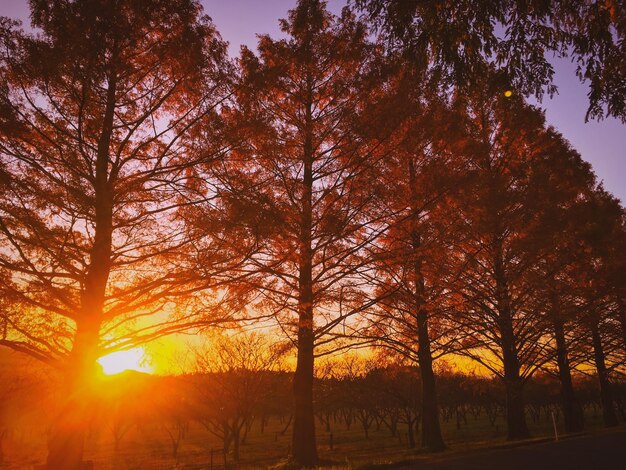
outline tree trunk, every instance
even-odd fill
[[[425,284],[422,270],[421,243],[421,235],[417,226],[419,222],[418,205],[416,190],[416,178],[414,162],[409,160],[409,181],[412,192],[412,208],[413,214],[412,245],[414,260],[413,266],[414,288],[414,306],[416,310],[416,314],[418,349],[418,360],[420,373],[422,393],[422,407],[421,411],[422,427],[422,446],[430,452],[440,452],[446,448],[442,437],[440,428],[435,375],[433,369],[433,364],[428,327],[428,312],[425,306]]]
[[[77,470],[82,468],[82,463],[84,447],[84,441],[86,433],[86,424],[80,412],[80,405],[77,399],[67,402],[61,414],[52,425],[51,432],[48,442],[48,451],[46,463],[46,468],[50,470],[56,469],[63,470]]]
[[[313,297],[312,274],[312,225],[313,149],[311,108],[310,100],[306,109],[305,124],[305,136],[303,150],[303,185],[302,210],[300,231],[299,290],[299,314],[297,356],[297,363],[294,378],[294,418],[292,446],[294,462],[305,467],[314,467],[317,461],[313,399],[314,369]]]
[[[567,348],[564,331],[564,325],[557,312],[553,312],[553,324],[556,343],[557,362],[561,387],[561,396],[564,418],[565,428],[567,432],[578,432],[583,430],[584,426],[583,412],[580,404],[575,394],[572,381]]]
[[[54,424],[48,445],[47,468],[51,470],[73,470],[82,468],[85,430],[89,415],[90,402],[97,370],[99,334],[102,318],[106,288],[110,274],[113,224],[113,202],[111,181],[109,179],[109,149],[111,140],[116,99],[116,79],[113,72],[108,84],[106,103],[100,135],[98,141],[94,185],[94,198],[95,226],[93,244],[91,248],[89,264],[84,281],[84,288],[81,294],[81,309],[76,315],[76,331],[71,353],[68,359],[64,389],[67,398]]]
[[[407,442],[407,446],[412,449],[416,447],[414,432],[413,424],[411,420],[408,421]]]
[[[439,452],[446,448],[441,434],[438,409],[435,376],[432,366],[432,359],[427,328],[427,317],[422,308],[418,315],[418,338],[419,344],[418,355],[421,378],[422,390],[422,446],[431,452]]]
[[[227,454],[230,450],[231,445],[233,441],[233,436],[232,429],[227,420],[223,420],[222,424],[223,436],[223,448],[224,454]]]
[[[233,429],[233,458],[235,462],[238,462],[240,457],[240,451],[241,435],[240,437],[241,429],[239,423],[235,422]]]
[[[314,466],[317,460],[313,400],[314,364],[314,355],[312,321],[312,308],[309,300],[312,296],[310,282],[302,288],[298,335],[297,364],[293,382],[294,398],[293,445],[293,456],[296,462],[304,466]]]
[[[390,426],[389,424],[390,432],[392,437],[396,437],[397,433],[397,419],[392,417],[390,417]]]
[[[507,439],[511,440],[528,438],[530,436],[525,417],[525,406],[523,396],[523,381],[520,375],[520,365],[515,342],[509,290],[505,274],[502,256],[502,242],[498,237],[495,244],[495,258],[494,269],[496,288],[498,315],[498,323],[503,357],[504,379],[506,394]]]
[[[610,381],[609,382],[608,372],[605,361],[605,357],[600,336],[597,322],[592,324],[591,329],[594,354],[594,359],[597,371],[600,389],[601,400],[603,415],[603,420],[606,427],[618,426],[617,416],[615,412]]]
[[[507,440],[526,439],[530,436],[525,417],[525,408],[523,398],[523,386],[521,378],[514,371],[516,367],[510,364],[505,366],[506,409],[507,427]],[[507,370],[509,372],[507,377]]]
[[[4,439],[7,433],[6,429],[2,429],[1,431],[0,429],[0,466],[3,466],[5,462],[4,459]]]
[[[63,394],[66,398],[53,424],[49,441],[46,465],[49,470],[77,470],[82,468],[84,445],[84,440],[92,407],[92,399],[95,383],[97,369],[96,365],[99,324],[85,327],[79,324],[69,362],[63,389]]]
[[[626,308],[624,305],[623,301],[619,300],[618,303],[618,317],[621,325],[622,339],[624,350],[626,353]]]

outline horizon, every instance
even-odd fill
[[[526,468],[615,467],[626,441],[626,211],[624,204],[626,85],[622,39],[626,37],[626,7],[613,3],[529,2],[349,0],[364,14],[362,23],[351,14],[335,16],[346,0],[232,0],[29,0],[40,30],[0,16],[0,383],[0,467],[57,470],[164,468],[354,469],[383,463],[407,469],[416,464],[432,468]],[[548,61],[539,54],[569,48],[590,80],[589,113],[618,117],[583,124],[588,99],[568,59]],[[545,83],[553,67],[561,94],[540,104],[520,93]],[[26,21],[27,0],[15,0],[0,12]]]

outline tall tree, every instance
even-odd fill
[[[524,415],[523,384],[545,360],[542,355],[544,331],[539,320],[541,312],[532,301],[537,285],[533,269],[546,253],[552,250],[546,234],[552,199],[540,196],[543,192],[558,189],[558,173],[546,163],[554,158],[554,134],[545,131],[543,115],[517,98],[507,99],[499,92],[501,85],[495,80],[477,90],[467,98],[458,98],[467,117],[468,135],[475,146],[469,154],[471,176],[460,197],[455,199],[462,221],[458,258],[458,274],[452,285],[459,296],[459,318],[461,326],[474,337],[467,345],[471,348],[466,352],[501,377],[505,385],[508,435],[509,439],[525,438],[529,434]]]
[[[626,120],[626,4],[617,1],[511,0],[492,2],[481,0],[426,2],[419,0],[352,0],[356,6],[367,13],[370,19],[378,26],[393,48],[402,50],[418,64],[428,64],[445,72],[448,79],[457,86],[470,88],[486,71],[487,63],[495,64],[505,71],[514,88],[523,94],[533,93],[541,96],[546,89],[551,94],[555,89],[552,80],[554,69],[546,57],[552,53],[562,57],[571,57],[578,65],[576,73],[578,78],[589,83],[589,106],[586,118],[601,118],[606,115]]]
[[[591,350],[591,363],[596,369],[602,407],[604,424],[608,427],[618,425],[615,407],[613,386],[610,378],[612,367],[611,358],[615,352],[621,350],[621,337],[619,328],[615,321],[618,306],[613,297],[612,270],[614,263],[612,258],[623,222],[623,209],[618,201],[600,186],[593,191],[581,206],[578,218],[581,226],[580,230],[584,248],[584,255],[582,267],[577,273],[577,293],[580,312],[580,325],[589,333]]]
[[[571,371],[576,364],[571,362],[570,350],[579,348],[582,341],[573,339],[571,333],[575,328],[578,320],[576,300],[576,272],[584,267],[582,253],[580,207],[594,190],[595,178],[590,167],[559,133],[549,128],[548,135],[550,139],[546,151],[551,157],[534,162],[533,200],[542,201],[541,229],[539,233],[542,243],[545,247],[543,256],[532,267],[530,276],[537,276],[532,283],[536,286],[530,300],[536,310],[544,313],[539,322],[545,322],[545,328],[553,334],[552,342],[545,339],[547,359],[555,359],[557,371],[561,386],[561,398],[565,427],[568,432],[577,432],[583,429],[583,412],[574,390]]]
[[[372,236],[366,229],[365,210],[371,199],[367,178],[371,164],[354,128],[367,92],[366,70],[372,48],[367,44],[365,27],[345,10],[340,18],[333,17],[326,10],[324,1],[302,0],[280,25],[289,38],[277,41],[265,36],[259,40],[259,57],[245,48],[241,57],[242,72],[240,105],[249,122],[248,154],[250,164],[237,174],[258,191],[255,213],[266,214],[267,235],[253,259],[260,272],[256,284],[263,297],[262,305],[274,313],[281,326],[297,347],[297,362],[294,380],[293,456],[298,464],[309,467],[317,462],[313,400],[314,360],[317,355],[327,352],[333,340],[345,336],[347,318],[368,304],[358,276],[365,266],[359,252]]]
[[[456,142],[452,122],[445,116],[450,112],[445,99],[438,95],[436,84],[428,83],[410,64],[402,63],[385,88],[386,94],[370,112],[378,114],[381,151],[386,155],[379,166],[378,177],[384,188],[377,205],[383,230],[373,254],[377,267],[376,276],[370,281],[382,298],[373,314],[368,312],[372,322],[368,335],[376,339],[379,344],[403,354],[418,364],[421,381],[421,404],[422,446],[433,453],[445,448],[440,428],[433,360],[451,350],[449,330],[446,318],[446,263],[454,217],[447,210],[446,200],[458,182],[461,174],[457,163],[462,161],[453,149]]]
[[[546,329],[552,333],[553,339],[553,345],[547,346],[547,353],[555,359],[558,377],[561,385],[560,392],[564,423],[566,432],[580,432],[584,426],[584,420],[583,409],[575,393],[572,375],[572,371],[577,364],[572,359],[571,350],[579,354],[580,341],[574,340],[571,333],[576,331],[577,309],[573,300],[572,290],[574,284],[567,274],[567,266],[558,267],[551,263],[558,263],[562,260],[549,259],[546,268],[546,272],[542,273],[543,287],[538,288],[538,294],[535,300],[545,306],[545,315]]]
[[[0,135],[0,164],[2,179],[0,210],[0,268],[4,281],[0,289],[13,306],[3,312],[4,330],[0,343],[61,367],[65,374],[66,400],[55,423],[47,460],[48,469],[80,468],[89,391],[96,371],[96,359],[111,347],[127,347],[179,328],[177,321],[167,318],[171,298],[188,294],[209,284],[205,281],[196,282],[194,271],[187,267],[194,256],[178,215],[178,208],[197,202],[198,195],[189,191],[185,172],[196,156],[185,151],[185,137],[200,119],[215,115],[216,106],[223,98],[222,78],[227,49],[195,0],[158,1],[100,0],[73,1],[32,0],[31,17],[38,34],[26,34],[3,21],[2,77]],[[176,263],[184,251],[187,263],[181,268]],[[146,323],[144,319],[161,312],[154,322]]]
[[[626,261],[622,255],[626,249],[626,212],[622,203],[615,200],[613,204],[617,203],[621,209],[621,218],[615,209],[613,223],[607,235],[606,247],[607,253],[605,257],[606,263],[604,271],[608,291],[613,303],[614,313],[614,319],[621,334],[622,351],[626,354]]]

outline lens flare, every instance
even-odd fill
[[[100,357],[97,361],[102,368],[103,373],[107,375],[114,375],[125,371],[132,370],[145,373],[152,373],[154,368],[153,367],[143,348],[135,348],[127,350],[114,352],[110,354]]]

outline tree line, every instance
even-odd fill
[[[317,460],[314,396],[315,360],[343,350],[374,345],[395,351],[415,364],[420,377],[422,445],[432,452],[446,448],[440,430],[441,407],[434,362],[446,354],[465,355],[502,380],[509,439],[528,437],[523,388],[539,370],[553,370],[560,379],[563,413],[568,432],[581,429],[582,417],[571,371],[596,370],[606,425],[617,424],[612,379],[621,372],[626,346],[626,312],[624,308],[624,212],[620,203],[598,183],[590,166],[523,96],[551,91],[551,68],[543,53],[571,51],[591,87],[588,117],[624,116],[623,43],[625,7],[613,3],[584,5],[583,23],[569,2],[460,2],[436,3],[359,1],[335,17],[320,0],[301,0],[280,24],[285,40],[260,35],[256,52],[244,47],[236,60],[228,59],[225,43],[197,1],[31,1],[32,34],[8,18],[1,18],[0,95],[0,344],[25,353],[64,371],[66,396],[49,443],[48,468],[78,468],[84,443],[85,410],[98,357],[179,331],[252,324],[276,325],[297,356],[293,382],[293,458],[299,465],[312,466]],[[504,40],[493,30],[494,21],[504,25]]]
[[[138,456],[143,442],[161,442],[161,456],[181,463],[192,459],[182,450],[190,445],[203,448],[201,452],[194,451],[193,461],[217,461],[250,462],[260,445],[284,447],[293,421],[293,409],[290,402],[291,373],[285,366],[285,351],[264,335],[240,333],[219,338],[192,352],[193,366],[179,376],[153,376],[131,371],[104,378],[101,386],[91,398],[94,409],[87,426],[88,441],[104,449],[109,443],[117,459],[132,449]],[[417,448],[421,434],[422,388],[419,368],[404,357],[381,350],[369,358],[351,354],[317,364],[314,388],[315,420],[320,432],[320,446],[331,450],[343,449],[354,440],[378,442],[383,439],[400,447]],[[437,369],[437,385],[441,424],[455,441],[499,436],[506,417],[505,385],[497,378],[456,369],[441,363]],[[0,412],[0,463],[3,449],[22,442],[48,424],[47,415],[58,391],[55,383],[63,377],[15,377],[16,371],[4,372],[3,378],[11,385],[3,390]],[[530,424],[536,428],[559,429],[559,434],[565,426],[560,382],[555,371],[546,369],[530,378],[525,386],[525,410]],[[573,376],[580,408],[592,425],[602,420],[602,405],[595,375],[579,371]],[[616,376],[612,384],[616,409],[621,421],[626,420],[626,384],[622,376]],[[30,407],[28,416],[20,416],[19,407]],[[274,459],[280,455],[280,450],[274,450]]]

